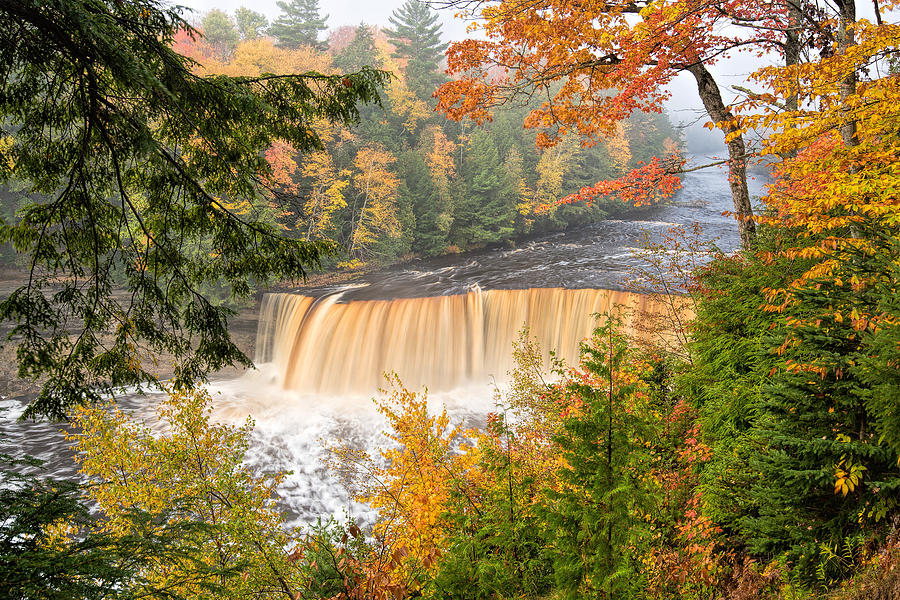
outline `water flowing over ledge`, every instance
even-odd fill
[[[328,395],[371,394],[383,383],[383,372],[395,371],[412,390],[426,385],[432,391],[445,391],[470,382],[503,381],[512,364],[512,347],[522,326],[527,326],[547,356],[552,349],[569,364],[577,364],[579,343],[591,334],[597,323],[591,314],[608,312],[622,316],[626,333],[642,336],[641,325],[654,316],[660,316],[668,309],[663,302],[646,295],[614,290],[546,288],[483,291],[476,287],[465,294],[415,298],[341,302],[341,293],[318,298],[295,294],[267,294],[262,302],[256,349],[256,364],[272,363],[279,382],[285,389]]]

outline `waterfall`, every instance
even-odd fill
[[[622,316],[627,333],[637,334],[648,316],[664,314],[666,306],[644,294],[608,290],[548,288],[482,291],[476,287],[465,294],[418,298],[340,302],[340,293],[318,298],[295,294],[267,294],[262,303],[256,350],[256,364],[272,363],[283,388],[327,395],[370,394],[384,384],[383,372],[395,371],[411,390],[424,386],[434,391],[450,390],[468,382],[502,381],[512,366],[512,346],[523,326],[527,326],[546,354],[553,350],[570,364],[577,364],[579,343],[590,335],[597,323],[591,314],[609,312]]]

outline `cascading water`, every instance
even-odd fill
[[[493,406],[495,385],[501,386],[513,366],[512,345],[525,325],[548,359],[551,349],[569,364],[577,364],[579,343],[590,336],[597,322],[591,315],[609,312],[622,318],[624,331],[638,337],[646,335],[648,322],[664,315],[669,307],[652,296],[615,290],[546,288],[483,291],[474,285],[465,293],[416,298],[396,298],[387,300],[351,299],[361,290],[351,289],[314,296],[282,293],[266,295],[261,303],[255,361],[259,369],[241,379],[216,385],[222,396],[216,415],[236,422],[249,412],[256,418],[255,442],[251,450],[251,462],[293,469],[281,494],[303,522],[347,508],[357,519],[368,520],[366,507],[352,503],[337,481],[322,466],[324,442],[342,439],[373,454],[383,445],[384,420],[371,401],[386,384],[385,372],[396,372],[407,389],[419,391],[427,387],[432,408],[445,407],[454,422],[480,423]]]
[[[507,372],[513,367],[511,350],[521,328],[525,325],[548,357],[551,350],[570,364],[577,364],[579,343],[590,336],[596,321],[589,316],[608,312],[622,316],[626,333],[636,334],[633,320],[645,321],[646,312],[659,316],[667,308],[645,295],[613,290],[544,288],[519,290],[481,290],[475,286],[469,293],[431,297],[341,302],[340,292],[318,298],[294,294],[268,294],[261,306],[256,355],[256,364],[270,364],[278,383],[288,390],[332,396],[373,394],[384,381],[384,372],[396,372],[407,386],[416,389],[426,385],[431,391],[448,391],[471,382],[503,381]]]

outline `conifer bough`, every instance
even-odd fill
[[[249,364],[248,358],[232,343],[227,328],[228,309],[211,303],[200,290],[211,282],[220,282],[233,297],[248,296],[253,282],[302,277],[332,245],[287,239],[272,225],[257,220],[253,211],[234,211],[235,201],[258,201],[270,170],[263,153],[275,139],[287,142],[300,152],[323,147],[310,125],[315,118],[346,125],[358,120],[357,103],[380,102],[378,91],[388,75],[368,68],[342,77],[314,74],[248,77],[198,76],[191,71],[195,64],[169,48],[174,35],[182,28],[194,33],[179,11],[158,0],[0,0],[0,185],[16,181],[24,206],[13,221],[0,223],[0,239],[28,258],[28,281],[0,303],[0,320],[12,322],[10,337],[16,344],[20,376],[39,381],[43,390],[25,414],[63,418],[71,405],[91,401],[119,386],[156,380],[147,358],[161,352],[175,357],[175,385],[190,383],[227,364]]]

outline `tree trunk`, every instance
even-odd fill
[[[784,45],[785,65],[787,68],[800,66],[801,46],[800,35],[803,19],[803,14],[800,4],[801,0],[786,0],[785,3],[788,20],[786,25]],[[787,112],[795,112],[799,110],[799,82],[796,72],[792,77],[794,85],[792,92],[784,99],[784,107]],[[797,154],[797,150],[790,150],[781,154],[782,159],[794,158]],[[796,128],[792,122],[788,121],[785,126],[790,129]]]
[[[374,163],[369,165],[369,169],[367,173],[364,191],[364,202],[360,212],[356,227],[352,229],[348,254],[352,257],[352,253],[356,245],[356,234],[361,226],[365,216],[365,212],[369,198],[369,192],[372,170]],[[351,215],[351,225],[352,223],[352,213]]]
[[[697,82],[699,94],[707,112],[714,122],[721,124],[721,128],[730,139],[727,143],[729,155],[729,180],[735,212],[737,216],[741,245],[744,250],[751,250],[755,244],[756,230],[749,195],[746,167],[747,160],[745,143],[734,120],[734,115],[724,103],[718,86],[710,73],[702,63],[696,62],[686,69],[693,74]]]
[[[800,42],[800,34],[803,18],[802,12],[799,4],[800,0],[786,0],[786,5],[788,17],[788,21],[785,36],[785,43],[784,47],[785,61],[786,67],[799,66],[801,49]],[[795,87],[792,94],[785,98],[785,108],[789,111],[795,111],[799,109],[798,96],[798,89]],[[794,79],[796,83],[796,77]]]
[[[859,145],[856,119],[852,115],[852,109],[847,108],[847,102],[850,96],[856,94],[858,77],[855,69],[840,82],[840,98],[845,114],[839,129],[842,140],[846,148],[851,148]],[[845,54],[855,43],[853,28],[856,22],[855,0],[838,0],[840,20],[838,35],[838,54]],[[856,223],[850,225],[851,236],[855,238],[861,238],[860,226]],[[856,164],[852,162],[848,172],[854,176],[861,168]],[[854,215],[858,212],[848,207],[850,214]]]
[[[838,54],[845,54],[849,48],[855,44],[855,38],[852,28],[856,21],[855,0],[843,0],[838,2],[840,13],[840,24],[838,36]],[[840,127],[840,133],[844,143],[847,148],[853,147],[859,144],[857,133],[857,125],[856,120],[848,116],[842,123]],[[840,90],[841,101],[844,105],[848,98],[856,93],[857,83],[857,75],[854,70],[840,82]]]

